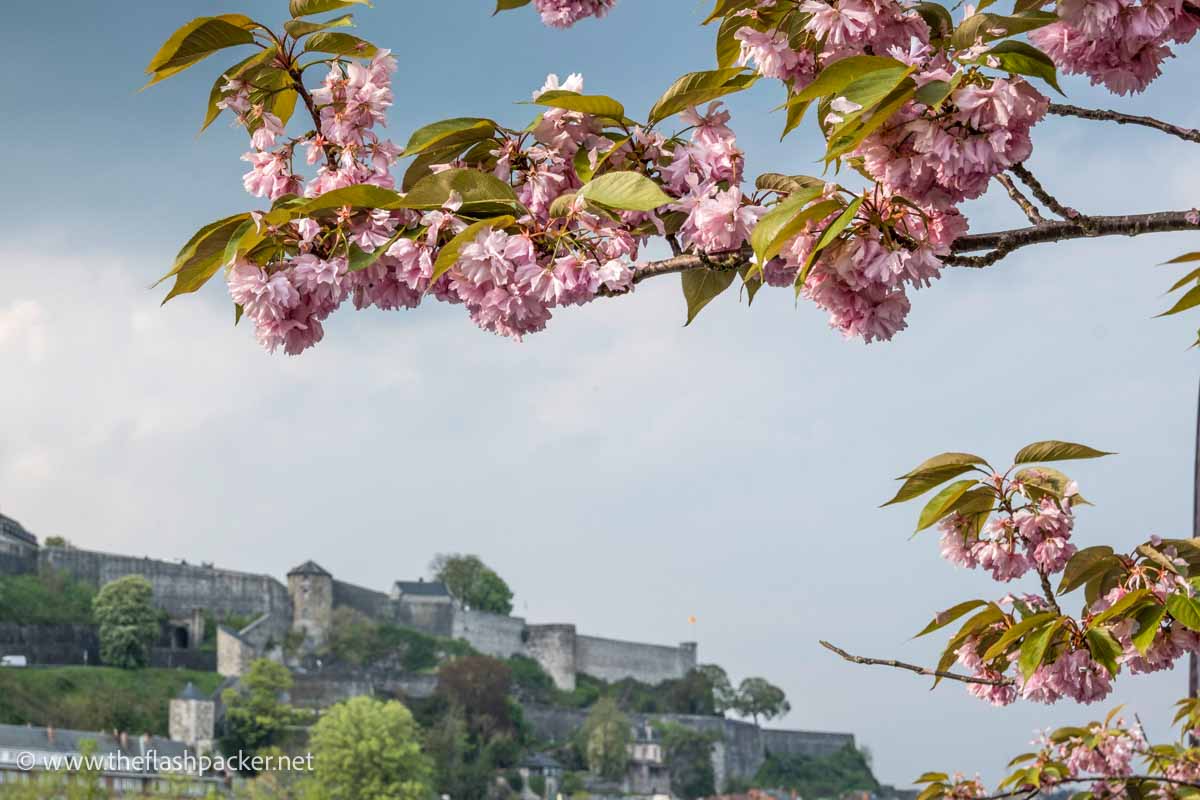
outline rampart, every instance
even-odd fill
[[[116,555],[72,548],[43,547],[39,552],[40,566],[63,571],[98,588],[111,581],[129,575],[141,575],[148,579],[154,588],[155,603],[173,616],[185,617],[197,608],[206,609],[219,616],[226,615],[257,616],[264,613],[278,612],[290,618],[291,604],[286,587],[271,576],[238,572],[206,566]]]

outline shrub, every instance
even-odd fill
[[[546,780],[541,774],[534,774],[530,776],[528,783],[530,791],[539,797],[545,798],[546,786]]]

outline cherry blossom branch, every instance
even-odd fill
[[[1082,216],[1075,210],[1064,205],[1046,190],[1035,176],[1026,168],[1023,162],[1013,166],[1009,170],[1025,184],[1039,201],[1053,212],[1064,219],[1073,220],[1078,220]]]
[[[1191,142],[1200,143],[1200,130],[1186,128],[1162,121],[1151,117],[1127,114],[1111,110],[1085,108],[1068,104],[1050,103],[1048,109],[1049,113],[1061,116],[1069,116],[1098,121],[1110,121],[1121,125],[1130,124],[1152,128]]]
[[[1043,787],[1023,788],[979,798],[975,800],[1004,800],[1015,797],[1026,797],[1031,798],[1043,793],[1044,789],[1054,790],[1065,784],[1093,783],[1102,782],[1153,782],[1200,788],[1200,784],[1190,781],[1155,775],[1102,775],[1100,776],[1061,778]]]
[[[995,176],[996,181],[1003,186],[1014,203],[1019,206],[1031,223],[1036,225],[1046,221],[1037,208],[1020,190],[1009,176],[1002,173]]]
[[[1017,249],[1037,244],[1110,236],[1136,236],[1150,233],[1200,230],[1200,223],[1193,222],[1195,211],[1188,210],[1155,212],[1143,214],[1085,217],[1063,220],[1048,220],[1023,228],[961,236],[950,246],[954,254],[941,259],[948,266],[980,268],[990,266]],[[748,247],[740,250],[704,255],[686,253],[646,264],[636,269],[633,279],[635,284],[658,276],[703,268],[730,270],[750,263],[754,255]],[[989,251],[979,257],[962,254]]]
[[[840,656],[846,660],[857,664],[886,666],[911,671],[921,675],[934,676],[940,678],[954,680],[966,683],[1000,686],[1012,685],[1015,681],[1010,678],[999,678],[995,679],[969,676],[956,673],[933,669],[891,659],[878,659],[853,655],[824,640],[819,640],[820,645]]]
[[[293,83],[293,87],[302,99],[313,121],[316,134],[319,138],[322,127],[320,115],[313,99],[303,82],[303,77],[299,70],[294,67],[289,72]],[[332,145],[324,144],[323,149],[328,167],[335,171],[338,167],[336,153]]]

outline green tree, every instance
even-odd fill
[[[879,789],[879,785],[871,770],[864,753],[847,744],[844,748],[827,756],[793,755],[780,755],[769,753],[755,776],[754,784],[761,788],[794,790],[804,797],[837,797],[848,791],[873,791]]]
[[[665,760],[671,780],[672,794],[687,800],[714,795],[716,791],[714,770],[712,762],[713,736],[703,732],[695,731],[674,723],[661,723],[656,726],[661,734]]]
[[[695,671],[703,675],[709,684],[713,702],[714,712],[719,715],[723,715],[728,711],[734,709],[737,696],[726,671],[717,664],[705,664],[697,667]]]
[[[418,727],[407,707],[396,701],[385,702],[367,697],[357,697],[329,709],[312,729],[310,740],[314,761],[313,783],[318,795],[326,800],[427,800],[433,780],[433,769],[429,758],[421,752],[421,739]]]
[[[0,576],[0,621],[27,624],[91,624],[94,620],[92,609],[95,590],[87,584],[74,579],[64,572],[51,569],[45,569],[34,575]]]
[[[104,663],[121,668],[141,668],[148,664],[150,651],[160,632],[159,615],[153,604],[153,588],[143,576],[130,575],[105,584],[93,600],[93,615],[99,626],[101,658]]]
[[[465,716],[461,708],[452,704],[447,709],[428,730],[425,736],[425,751],[432,761],[433,769],[433,788],[438,795],[448,795],[456,800],[482,800],[487,796],[488,780],[492,767],[488,754],[472,746],[468,732]]]
[[[753,717],[756,726],[760,724],[760,717],[764,720],[769,720],[783,715],[790,711],[790,706],[782,689],[759,677],[751,677],[742,681],[738,689],[733,709],[743,716]]]
[[[476,655],[461,657],[442,664],[438,671],[437,693],[452,705],[464,711],[469,732],[481,746],[499,737],[514,734],[516,727],[509,695],[512,682],[511,669],[502,661],[487,656]]]
[[[605,697],[596,703],[586,720],[582,729],[584,749],[589,769],[595,774],[609,780],[619,780],[626,772],[629,757],[628,748],[631,742],[631,727],[629,719],[622,713],[613,698]]]
[[[469,608],[499,614],[511,614],[513,593],[503,579],[477,556],[464,554],[438,554],[429,566],[434,579],[444,583],[451,595]]]
[[[297,719],[293,709],[282,701],[281,696],[292,687],[292,678],[288,669],[283,665],[268,659],[259,659],[252,662],[236,687],[225,690],[222,696],[225,707],[225,732],[221,739],[222,750],[228,755],[242,752],[253,754],[277,742],[284,729]]]

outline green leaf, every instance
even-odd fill
[[[864,197],[856,197],[845,209],[824,231],[810,252],[804,265],[799,271],[795,280],[795,288],[798,296],[802,289],[812,267],[821,252],[832,243],[837,237],[854,219],[864,200]]]
[[[640,211],[651,211],[676,201],[663,191],[653,180],[639,173],[624,171],[617,171],[604,174],[588,182],[577,192],[577,196],[613,209]]]
[[[940,39],[951,35],[954,29],[953,18],[947,9],[939,3],[933,2],[922,2],[915,5],[914,9],[919,14],[929,27],[931,39]]]
[[[1112,548],[1104,545],[1085,548],[1075,553],[1066,564],[1057,593],[1061,595],[1074,590],[1096,576],[1116,565],[1120,565],[1121,561],[1115,556]]]
[[[888,96],[875,107],[863,111],[830,133],[828,146],[825,158],[827,164],[855,148],[872,133],[888,122],[896,112],[908,102],[916,94],[916,84],[910,77],[906,77]]]
[[[290,0],[289,7],[290,13],[293,18],[308,16],[347,8],[354,5],[371,6],[370,0]]]
[[[1004,16],[987,13],[977,13],[964,19],[954,32],[951,39],[952,45],[955,49],[964,50],[974,46],[978,40],[989,41],[1031,31],[1059,20],[1057,14],[1039,11],[1013,16]]]
[[[1155,604],[1141,609],[1133,616],[1138,625],[1138,630],[1132,637],[1132,642],[1139,653],[1144,656],[1153,642],[1159,630],[1159,625],[1167,610],[1165,606]]]
[[[989,604],[983,600],[970,600],[958,604],[937,614],[914,638],[918,638],[941,628],[953,622],[975,608]]]
[[[542,93],[531,102],[536,105],[563,109],[621,121],[625,116],[625,110],[622,104],[610,97],[602,95],[584,95],[574,92],[563,90],[551,90]]]
[[[1183,295],[1170,309],[1156,316],[1160,317],[1172,315],[1188,310],[1200,304],[1200,286],[1196,286]]]
[[[1114,454],[1106,451],[1100,451],[1085,445],[1060,441],[1050,440],[1031,444],[1021,449],[1014,458],[1015,464],[1051,461],[1070,460],[1094,458]]]
[[[976,480],[961,480],[947,486],[930,500],[921,512],[918,522],[917,531],[923,530],[931,526],[950,513],[955,503],[970,489],[978,485]]]
[[[286,21],[284,25],[285,31],[294,38],[298,39],[304,36],[324,30],[341,27],[353,27],[353,14],[346,14],[322,23],[294,19]]]
[[[881,507],[906,501],[919,496],[950,479],[973,469],[971,465],[948,465],[943,467],[925,470],[904,479],[904,483],[893,498],[885,503]]]
[[[857,115],[864,114],[894,91],[909,74],[914,71],[912,67],[902,65],[895,67],[875,70],[857,79],[836,94],[863,107],[861,111],[845,115],[846,120]]]
[[[727,289],[732,283],[737,274],[735,270],[717,270],[705,267],[699,269],[687,270],[681,273],[682,288],[687,307],[687,317],[684,327],[688,326],[708,303]]]
[[[195,292],[209,280],[224,264],[223,257],[231,238],[245,232],[244,223],[251,218],[246,212],[216,221],[200,229],[181,249],[171,270],[155,284],[174,276],[175,282],[163,303],[181,294]]]
[[[1119,670],[1118,658],[1123,652],[1123,648],[1107,630],[1091,627],[1085,633],[1089,649],[1094,660],[1104,666],[1111,676],[1115,677]]]
[[[990,65],[993,57],[999,64],[999,68],[1012,73],[1040,78],[1061,94],[1064,94],[1058,83],[1055,64],[1046,54],[1034,46],[1018,40],[1007,40],[997,44],[982,55],[977,63]]]
[[[573,165],[580,180],[586,183],[592,179],[597,171],[601,169],[616,152],[630,140],[632,136],[627,136],[613,141],[612,146],[603,153],[598,155],[594,168],[590,159],[590,149],[581,146],[577,151],[573,160]]]
[[[1200,268],[1196,268],[1178,280],[1166,291],[1169,293],[1178,290],[1187,284],[1200,279]]]
[[[1148,589],[1138,589],[1123,596],[1109,607],[1092,618],[1089,624],[1090,627],[1096,627],[1111,620],[1123,617],[1129,612],[1146,602],[1153,602]]]
[[[304,42],[304,52],[319,52],[351,57],[368,58],[375,56],[378,50],[374,45],[358,37],[349,34],[338,32],[321,32],[309,36]]]
[[[489,138],[496,132],[496,123],[490,119],[480,118],[453,118],[431,123],[413,132],[404,148],[404,156],[412,156],[431,149],[443,147],[453,144],[464,144]]]
[[[777,173],[763,173],[756,178],[755,186],[759,190],[790,194],[815,187],[823,188],[825,184],[824,180],[810,176],[802,175],[789,176]]]
[[[1060,501],[1064,499],[1067,487],[1071,481],[1069,477],[1060,471],[1049,467],[1039,466],[1020,470],[1014,476],[1014,480],[1021,482],[1024,487],[1025,494],[1032,500],[1039,501],[1044,497],[1052,497]],[[1073,504],[1088,502],[1076,493],[1071,500]]]
[[[1012,644],[1030,631],[1043,625],[1056,618],[1057,614],[1053,612],[1044,612],[1029,617],[1014,624],[1005,631],[996,642],[989,647],[981,656],[983,662],[989,662],[1007,652]]]
[[[222,89],[229,79],[249,67],[255,66],[268,61],[275,55],[275,50],[265,49],[242,60],[222,73],[215,81],[210,92],[205,118],[200,131],[206,130],[218,117],[223,110],[216,105],[224,96]]]
[[[947,99],[954,88],[953,84],[946,81],[934,80],[918,88],[913,97],[915,101],[934,108],[938,107]]]
[[[688,73],[680,78],[662,95],[649,112],[648,121],[653,124],[682,111],[728,94],[746,89],[758,79],[757,73],[748,73],[742,66],[716,70]]]
[[[795,191],[763,215],[755,226],[751,234],[751,244],[758,263],[762,265],[779,253],[784,244],[804,227],[810,220],[822,218],[840,206],[834,201],[825,201],[835,205],[819,217],[805,211],[804,206],[822,193],[824,186],[813,186]]]
[[[1039,629],[1030,632],[1023,643],[1018,655],[1018,665],[1023,678],[1027,680],[1042,662],[1052,640],[1061,628],[1063,621],[1062,617],[1057,617]]]
[[[462,247],[473,241],[479,233],[485,229],[502,229],[513,224],[516,219],[511,215],[502,215],[475,222],[468,226],[442,247],[434,264],[434,268],[430,280],[430,286],[435,282],[457,262]]]
[[[740,55],[741,44],[735,37],[736,33],[745,26],[745,18],[732,16],[723,19],[719,27],[715,42],[716,52],[716,59],[718,68],[730,68],[736,65]]]
[[[367,184],[361,184],[335,189],[287,210],[290,218],[306,217],[325,211],[339,209],[347,206],[373,209],[380,208],[394,209],[404,207],[401,195],[392,190]]]
[[[498,0],[493,15],[505,10],[509,10],[519,8],[529,4],[533,0]]]
[[[261,27],[247,16],[235,14],[229,14],[213,17],[202,17],[195,19],[178,29],[162,46],[148,64],[146,72],[154,77],[143,88],[151,86],[187,68],[222,49],[245,44],[251,44],[255,41],[251,29]]]
[[[441,208],[448,200],[452,192],[457,192],[464,202],[459,212],[467,212],[492,215],[513,212],[520,214],[526,213],[510,185],[491,174],[472,169],[458,168],[431,174],[416,182],[404,198],[399,207],[421,210],[431,210]]]
[[[1172,594],[1167,596],[1165,604],[1166,611],[1181,624],[1188,629],[1195,631],[1200,631],[1200,604],[1196,599],[1179,594]]]
[[[987,466],[986,460],[974,454],[957,452],[945,452],[928,459],[907,473],[899,476],[900,479],[913,477],[928,472],[942,469],[946,467],[957,466],[964,466],[969,468],[979,465]]]
[[[1193,262],[1196,261],[1200,261],[1200,251],[1195,252],[1190,252],[1172,259],[1166,262],[1163,262],[1164,265]]]
[[[854,82],[873,72],[884,70],[908,69],[903,63],[890,57],[865,55],[857,55],[837,60],[827,65],[808,86],[789,100],[789,104],[814,100],[821,97],[837,95]]]

